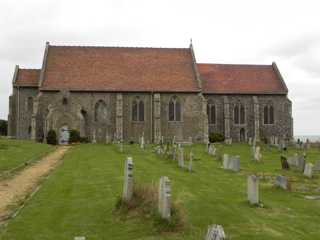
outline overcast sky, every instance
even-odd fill
[[[289,96],[293,103],[293,110],[295,135],[310,135],[320,134],[320,0],[291,1],[277,0],[236,0],[180,1],[168,0],[154,1],[148,0],[142,1],[124,0],[102,1],[92,0],[88,1],[32,0],[25,1],[19,0],[0,0],[0,118],[6,119],[8,112],[8,98],[12,90],[11,83],[15,64],[28,68],[40,68],[46,40],[52,44],[67,45],[139,46],[148,47],[188,47],[191,37],[193,41],[197,62],[227,63],[269,64],[276,61],[289,89]]]

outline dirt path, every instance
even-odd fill
[[[51,170],[55,168],[64,155],[69,149],[71,147],[65,146],[60,146],[53,152],[44,157],[39,161],[31,165],[17,174],[17,175],[12,178],[0,181],[0,222],[6,219],[12,213],[12,209],[10,212],[10,206],[14,205],[25,199],[31,192],[35,190],[38,185],[40,181],[44,176],[48,175]]]

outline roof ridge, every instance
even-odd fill
[[[263,66],[268,67],[266,66],[271,67],[272,67],[272,64],[241,64],[225,63],[196,63],[199,65],[219,65],[224,66],[222,65],[229,66],[251,66],[255,67],[254,66],[258,67],[261,66],[259,67]]]
[[[134,46],[135,47],[128,46],[112,46],[94,45],[56,45],[58,44],[51,45],[51,44],[48,46],[53,47],[70,47],[87,48],[120,48],[137,49],[157,49],[174,50],[188,50],[189,48],[182,48],[174,47],[176,48],[164,47],[144,47]]]

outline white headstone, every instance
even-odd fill
[[[226,238],[226,236],[223,227],[220,225],[212,225],[208,227],[208,230],[206,235],[205,240],[225,240]]]
[[[159,212],[162,218],[166,219],[170,219],[171,215],[171,192],[170,181],[168,177],[164,176],[163,175],[160,179],[159,185],[158,200],[158,206]]]
[[[256,161],[260,162],[262,157],[262,155],[260,151],[260,146],[257,146],[255,149],[254,157],[255,161]]]
[[[252,137],[249,137],[248,142],[248,143],[251,147],[252,143]]]
[[[140,148],[143,149],[144,149],[145,145],[144,135],[143,137],[142,135],[140,142]]]
[[[247,192],[248,200],[250,203],[251,204],[258,204],[259,202],[259,177],[258,177],[254,175],[249,175],[247,181]]]
[[[73,240],[86,240],[86,237],[82,236],[77,236],[73,238],[75,239]]]
[[[183,148],[179,145],[178,150],[178,163],[179,167],[183,168],[184,166],[184,152]]]
[[[304,175],[310,178],[312,178],[313,174],[313,164],[311,163],[307,163],[306,165],[305,163]]]
[[[95,145],[96,141],[96,130],[93,130],[92,139],[92,143],[94,143]]]
[[[224,169],[228,169],[229,165],[229,155],[227,154],[223,154],[223,167]]]
[[[237,156],[229,156],[229,164],[228,168],[233,171],[240,171],[240,156],[236,155]]]
[[[123,195],[123,200],[128,201],[130,201],[132,197],[133,193],[133,161],[131,157],[128,157],[126,161],[125,160],[124,178]]]

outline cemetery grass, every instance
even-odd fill
[[[42,157],[55,149],[53,146],[45,144],[36,143],[33,141],[27,141],[8,139],[0,137],[0,178],[9,175],[13,172],[17,170],[21,169],[28,164],[40,159]]]
[[[65,157],[62,163],[44,183],[39,191],[14,219],[10,220],[7,226],[0,229],[0,240],[24,239],[26,240],[49,239],[71,240],[76,236],[84,236],[91,240],[111,239],[115,240],[138,239],[152,240],[187,239],[203,239],[209,224],[219,224],[223,226],[226,233],[231,239],[260,239],[299,239],[310,240],[318,239],[320,235],[320,201],[304,200],[305,195],[320,195],[316,190],[320,185],[320,177],[317,173],[313,179],[306,179],[300,172],[280,170],[281,165],[278,151],[275,147],[270,151],[262,147],[263,163],[255,163],[251,161],[249,145],[233,144],[232,146],[218,145],[219,151],[231,154],[237,154],[241,156],[241,171],[237,173],[223,170],[220,163],[206,153],[204,145],[196,145],[192,148],[194,152],[193,173],[180,169],[174,161],[154,154],[150,145],[146,150],[142,150],[136,145],[124,145],[124,152],[120,153],[116,145],[94,145],[90,144],[75,146]],[[157,184],[161,175],[168,176],[171,180],[172,194],[173,200],[182,206],[186,215],[186,225],[182,231],[175,233],[158,233],[155,229],[152,222],[139,216],[132,214],[125,217],[115,214],[115,205],[122,191],[124,161],[127,156],[132,156],[134,161],[134,178],[135,184]],[[246,200],[246,187],[247,175],[254,173],[266,176],[260,183],[260,197],[264,207],[254,207],[249,205]],[[280,174],[289,176],[292,181],[292,192],[287,192],[274,186],[268,178]],[[318,149],[309,150],[308,161],[314,162],[320,154]],[[289,155],[293,154],[296,150],[290,148]]]

